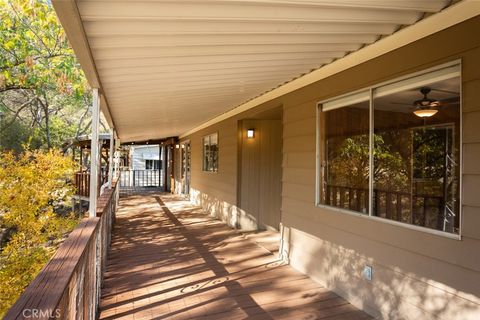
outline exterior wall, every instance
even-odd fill
[[[480,188],[480,130],[474,126],[480,124],[480,103],[478,97],[480,86],[480,38],[469,30],[480,30],[480,17],[458,26],[329,78],[301,90],[285,98],[284,105],[283,204],[283,224],[288,227],[286,246],[291,264],[372,314],[381,316],[386,319],[480,319],[480,203],[478,195]],[[318,101],[460,58],[462,59],[463,113],[463,236],[461,241],[388,224],[383,222],[341,213],[333,210],[315,207],[316,105]],[[362,269],[367,264],[373,266],[373,279],[370,283],[362,278]],[[443,49],[437,51],[439,43]]]
[[[386,319],[480,319],[480,128],[480,38],[475,30],[480,30],[480,16],[463,23],[308,86],[270,102],[269,105],[283,105],[283,152],[282,223],[284,227],[283,251],[293,266],[373,315]],[[456,59],[462,59],[463,157],[462,240],[449,238],[315,206],[316,105],[319,101],[417,71],[423,70]],[[237,121],[246,115],[238,115],[188,136],[192,144],[192,200],[201,205],[214,215],[223,219],[233,226],[243,226],[238,217],[241,212],[237,207],[237,182],[238,134]],[[201,136],[219,131],[219,173],[201,172],[202,156]],[[370,283],[362,278],[362,269],[367,264],[373,266],[373,279]]]
[[[189,137],[191,144],[191,188],[190,193],[191,199],[195,204],[200,205],[213,216],[222,220],[232,227],[237,227],[239,223],[239,216],[241,213],[237,206],[237,142],[238,138],[237,131],[237,119],[232,118],[195,133]],[[218,172],[206,172],[202,170],[203,160],[203,149],[202,140],[203,136],[210,134],[218,131],[219,147],[219,157]],[[252,225],[246,218],[242,226],[247,229],[251,229]]]
[[[159,160],[159,145],[153,145],[151,146],[136,146],[132,147],[131,156],[131,164],[133,170],[145,170],[145,159],[155,160]]]

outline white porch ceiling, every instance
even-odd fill
[[[153,139],[179,135],[231,109],[284,83],[320,67],[374,42],[383,36],[392,34],[402,26],[414,24],[427,13],[436,13],[449,4],[448,0],[388,0],[209,0],[179,0],[175,1],[153,0],[136,1],[90,0],[76,0],[76,5],[99,81],[108,104],[109,112],[122,141]],[[64,26],[66,17],[58,8],[63,0],[53,0]],[[67,36],[71,36],[70,28],[66,26]]]

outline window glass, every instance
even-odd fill
[[[203,138],[203,171],[218,172],[218,134],[214,133]]]
[[[320,203],[363,213],[368,213],[369,185],[369,101],[363,101],[339,108],[331,109],[322,113],[320,117],[321,139],[320,155],[321,159],[321,188]]]
[[[158,170],[159,168],[160,161],[158,160],[145,160],[145,169],[148,170]]]
[[[399,90],[386,95],[374,95],[374,182],[372,199],[373,215],[438,230],[457,233],[459,221],[459,152],[460,138],[460,77],[428,83],[405,90]]]
[[[203,171],[209,171],[210,163],[210,136],[207,136],[203,138]]]
[[[398,222],[455,234],[459,234],[460,209],[461,104],[461,68],[459,64],[449,64],[429,71],[416,74],[324,102],[319,106],[318,131],[318,168],[319,204],[340,208]]]

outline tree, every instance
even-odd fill
[[[32,1],[24,0],[0,0],[0,44],[0,105],[4,110],[4,117],[0,132],[4,140],[8,140],[8,136],[15,133],[8,128],[18,122],[23,124],[30,137],[34,136],[43,146],[50,149],[67,138],[67,134],[86,130],[75,128],[79,125],[75,120],[81,117],[86,111],[91,99],[85,77],[69,45],[64,32],[49,1],[43,0]]]
[[[40,151],[27,151],[18,156],[8,153],[0,153],[0,220],[2,225],[13,230],[11,237],[0,253],[0,318],[7,311],[54,253],[56,246],[66,233],[70,232],[79,221],[68,210],[69,201],[73,191],[73,186],[68,182],[73,172],[73,164],[70,159],[55,151]],[[58,213],[64,211],[63,216]]]

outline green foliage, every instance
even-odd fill
[[[63,30],[49,1],[45,0],[0,0],[0,80],[0,107],[3,117],[0,127],[0,148],[18,151],[22,144],[32,140],[31,146],[48,148],[59,147],[70,137],[85,133],[85,129],[80,128],[84,123],[82,114],[86,112],[91,99],[86,79],[76,59]],[[10,126],[14,126],[23,133],[18,137]]]
[[[0,0],[0,18],[2,25],[0,35],[0,67],[3,74],[5,88],[18,88],[33,89],[39,94],[43,94],[48,90],[56,90],[61,93],[72,94],[81,97],[85,91],[84,76],[78,67],[72,50],[67,41],[64,30],[59,23],[54,11],[48,1],[42,0],[33,1],[27,0]]]
[[[329,184],[343,186],[348,186],[356,188],[364,188],[368,186],[369,172],[369,135],[356,135],[346,138],[342,137],[329,140],[329,145],[336,146],[329,149]],[[406,147],[407,154],[401,154],[399,151],[392,148],[390,143],[386,143],[385,139],[399,142],[403,141],[404,137],[400,134],[395,135],[395,131],[390,133],[374,134],[374,167],[375,187],[380,189],[397,190],[401,190],[407,186],[408,182],[408,172],[409,162],[405,160],[409,158],[410,153]],[[401,146],[408,146],[408,143],[400,143]]]
[[[72,230],[78,221],[71,212],[60,216],[56,211],[68,204],[70,197],[73,193],[73,186],[68,182],[73,173],[74,165],[70,159],[54,151],[27,151],[16,157],[11,153],[0,153],[0,218],[3,226],[12,229],[13,233],[0,254],[0,316],[2,316],[21,294],[26,286],[31,282],[54,252],[57,243],[64,235]]]

